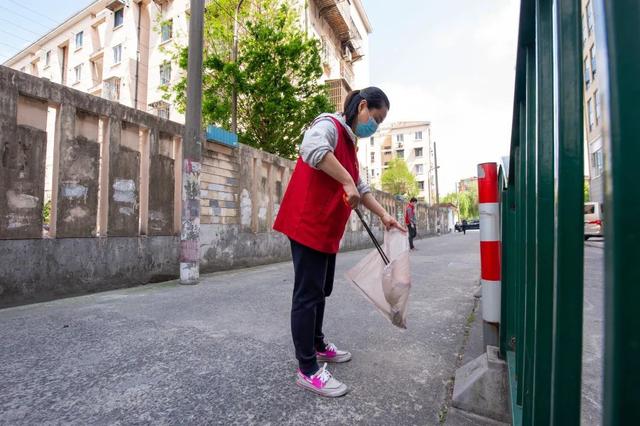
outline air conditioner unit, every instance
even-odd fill
[[[106,6],[106,8],[110,9],[111,11],[115,11],[125,6],[129,6],[129,0],[111,0]]]
[[[348,46],[344,46],[343,49],[342,54],[342,58],[347,61],[351,61],[352,59],[351,51]]]

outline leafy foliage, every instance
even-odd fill
[[[442,198],[442,203],[450,203],[456,206],[458,209],[461,219],[473,219],[479,217],[479,210],[477,189],[473,188],[463,192],[451,193]]]
[[[418,195],[419,191],[415,176],[411,173],[407,164],[403,159],[395,158],[389,162],[389,165],[382,175],[381,180],[383,190],[388,192],[394,195],[398,195],[409,198]]]
[[[241,11],[239,20],[241,24],[238,58],[235,64],[231,59],[233,40],[233,19],[221,7],[229,11],[235,10],[236,1],[222,0],[209,4],[205,17],[205,49],[203,61],[203,123],[231,128],[231,97],[233,85],[237,85],[238,101],[238,134],[241,142],[290,159],[294,159],[304,129],[318,114],[332,110],[325,86],[319,83],[322,72],[318,40],[311,39],[298,27],[296,15],[289,5],[275,0],[260,0],[251,2]],[[186,105],[186,78],[182,78],[174,87],[166,88],[166,97],[174,100],[183,112]],[[184,46],[176,54],[180,67],[186,70],[188,50]]]
[[[584,198],[584,202],[589,202],[590,200],[590,184],[588,180],[586,179],[585,179],[583,187]]]

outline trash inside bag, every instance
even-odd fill
[[[352,283],[378,310],[386,318],[394,325],[400,328],[406,329],[406,315],[411,283],[408,240],[407,235],[394,228],[390,231],[385,231],[383,249],[390,261],[387,266],[377,250],[373,250],[355,266],[344,274]]]

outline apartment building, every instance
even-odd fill
[[[419,191],[418,198],[430,204],[435,203],[435,188],[433,146],[431,135],[431,123],[427,121],[413,121],[409,122],[396,122],[382,127],[371,137],[360,142],[358,152],[359,161],[361,165],[361,175],[366,177],[367,181],[377,188],[381,188],[381,177],[391,160],[395,158],[400,158],[406,161],[410,170],[415,176],[418,183]]]
[[[457,192],[477,191],[478,189],[478,178],[474,176],[475,177],[470,177],[465,179],[461,179],[457,184]]]
[[[602,129],[602,113],[600,83],[596,58],[597,53],[596,34],[596,21],[594,11],[594,0],[582,0],[582,17],[584,84],[585,137],[586,151],[588,155],[588,165],[590,185],[590,200],[602,203],[604,199],[604,169]]]
[[[161,86],[175,84],[183,73],[171,59],[170,51],[177,45],[187,45],[190,0],[97,0],[5,62],[6,66],[59,83],[179,122],[184,122],[184,116],[178,112],[175,106],[163,99]],[[372,30],[361,0],[293,0],[292,4],[299,13],[301,27],[322,44],[323,80],[328,83],[335,109],[340,110],[347,93],[353,88],[367,85],[369,80],[368,37]],[[214,7],[220,7],[214,3],[208,3]]]

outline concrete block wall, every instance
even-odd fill
[[[0,307],[175,278],[178,274],[182,159],[181,146],[182,125],[41,79],[0,66]],[[207,272],[283,261],[290,258],[289,242],[271,228],[296,163],[243,145],[235,149],[212,142],[205,142],[201,174],[201,272]],[[433,235],[446,232],[447,210],[419,206],[419,236]],[[342,250],[373,247],[355,212],[350,219],[341,246]],[[403,219],[404,204],[384,192],[376,192],[376,197],[399,221]],[[50,229],[43,227],[42,213],[45,190],[52,193]],[[45,176],[47,148],[53,153],[52,176]],[[365,212],[380,241],[382,237],[381,223]],[[45,188],[45,182],[51,182],[51,188]]]
[[[0,307],[50,298],[140,284],[177,275],[178,265],[179,199],[180,146],[183,126],[140,111],[0,66]],[[52,194],[50,224],[43,226],[43,205],[45,189]],[[48,142],[53,159],[52,176],[45,176]],[[51,188],[45,188],[45,182],[50,182]]]
[[[296,163],[244,145],[234,149],[207,141],[203,155],[203,170],[201,174],[201,270],[205,272],[284,261],[290,258],[289,242],[285,237],[271,228],[280,207],[281,201]],[[448,233],[448,209],[419,205],[417,210],[419,237]],[[349,221],[341,245],[341,251],[372,247],[370,239],[354,211]],[[404,203],[385,192],[375,191],[375,196],[384,207],[400,221],[404,221]],[[382,241],[383,231],[381,222],[365,209],[364,214],[378,239]]]

